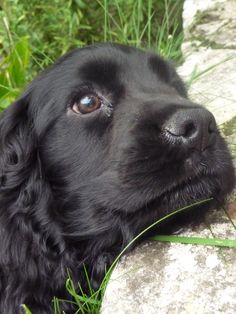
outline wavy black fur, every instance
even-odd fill
[[[84,262],[88,270],[93,287],[97,288],[104,275],[104,269],[109,266],[124,246],[143,229],[164,215],[178,208],[209,197],[215,198],[209,204],[196,207],[162,225],[154,232],[170,232],[184,223],[196,223],[207,210],[222,203],[234,185],[234,171],[229,153],[219,131],[214,130],[214,142],[201,152],[196,149],[189,150],[183,143],[179,145],[166,137],[164,125],[177,112],[201,107],[188,99],[184,85],[171,65],[156,55],[132,48],[116,45],[104,44],[77,50],[63,57],[33,81],[22,96],[3,113],[0,119],[0,304],[0,313],[14,314],[20,312],[20,304],[27,304],[34,314],[52,313],[52,297],[69,298],[65,288],[68,268],[76,285],[79,280],[86,289],[81,268]],[[95,112],[83,116],[72,112],[71,107],[83,94],[95,93],[106,100],[104,105]],[[74,313],[73,305],[64,303],[63,308],[67,314]]]

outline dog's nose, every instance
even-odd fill
[[[190,148],[197,149],[203,151],[205,148],[214,144],[216,136],[216,122],[214,116],[207,110],[203,108],[194,108],[192,109],[180,109],[175,112],[166,123],[164,127],[166,136],[171,143],[176,144],[182,144]]]

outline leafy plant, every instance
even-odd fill
[[[8,56],[4,59],[0,65],[2,70],[0,74],[0,110],[4,109],[17,97],[21,90],[27,82],[28,74],[28,70],[30,55],[30,50],[28,40],[26,37],[22,37],[13,47],[10,52]]]

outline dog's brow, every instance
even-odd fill
[[[155,55],[153,55],[149,57],[148,61],[148,65],[149,67],[162,81],[167,82],[169,81],[169,74],[168,67],[165,61],[159,57]]]
[[[79,70],[79,75],[83,80],[90,81],[96,84],[101,85],[105,87],[109,87],[111,83],[111,81],[117,81],[118,79],[118,75],[119,69],[118,65],[114,60],[104,59],[100,59],[98,60],[93,60],[89,61],[82,66]]]

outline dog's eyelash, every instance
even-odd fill
[[[108,101],[107,101],[104,97],[102,101],[102,105],[101,107],[106,115],[106,116],[110,117],[113,111],[113,105]]]

